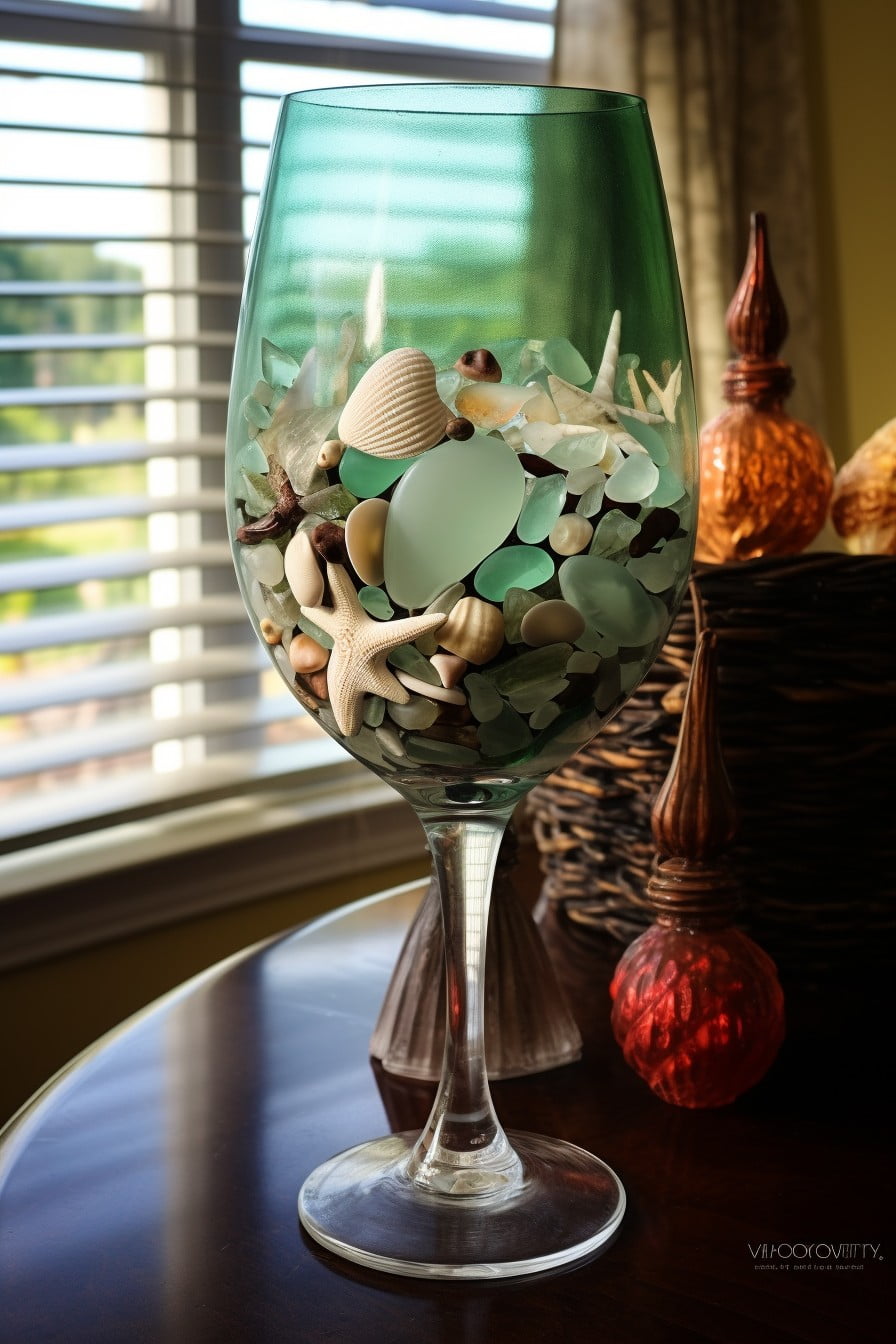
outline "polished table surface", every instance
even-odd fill
[[[368,1038],[420,887],[371,899],[231,959],[174,993],[98,1044],[37,1098],[0,1144],[0,1339],[5,1344],[181,1344],[366,1343],[532,1341],[638,1344],[876,1341],[892,1338],[894,1241],[888,1235],[890,1139],[873,1055],[837,1035],[837,1003],[821,998],[794,1023],[787,1046],[766,1081],[732,1107],[705,1113],[664,1106],[624,1065],[608,1031],[606,955],[549,920],[546,935],[583,1027],[586,1048],[581,1063],[493,1088],[504,1124],[563,1137],[600,1153],[621,1175],[630,1201],[620,1236],[602,1256],[566,1272],[495,1283],[433,1283],[375,1274],[336,1259],[312,1243],[298,1227],[295,1194],[309,1170],[326,1157],[367,1137],[424,1124],[433,1089],[376,1074],[367,1055]],[[760,1250],[771,1242],[794,1255]]]

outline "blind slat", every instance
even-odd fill
[[[208,627],[235,624],[242,630],[246,621],[245,610],[241,598],[234,596],[209,597],[200,602],[164,608],[144,606],[113,608],[51,616],[42,616],[39,622],[13,622],[0,627],[0,654],[22,654],[34,650],[145,636],[160,628]]]
[[[58,406],[115,405],[127,402],[143,403],[156,400],[169,401],[197,400],[210,401],[227,401],[230,389],[224,382],[194,386],[155,388],[144,385],[131,385],[19,388],[0,390],[0,407],[19,406]]]
[[[169,295],[176,297],[194,297],[241,296],[242,286],[238,281],[205,281],[191,285],[139,283],[132,283],[121,281],[95,281],[87,280],[70,282],[54,281],[30,281],[0,281],[0,298],[8,297],[23,298],[92,297],[145,297],[156,294]]]
[[[100,759],[143,751],[163,741],[215,734],[227,734],[265,726],[293,718],[297,711],[296,701],[285,691],[282,695],[248,704],[240,701],[219,705],[196,712],[167,718],[135,717],[119,722],[97,723],[85,730],[48,734],[21,745],[6,745],[0,755],[0,780],[65,768],[79,763],[88,758]]]
[[[138,441],[80,443],[68,442],[0,447],[0,472],[16,473],[36,470],[68,468],[128,462],[143,462],[151,459],[191,457],[221,457],[224,452],[224,439],[207,436],[185,441],[142,442]]]
[[[85,701],[112,700],[144,694],[157,685],[195,681],[202,683],[251,675],[266,665],[260,646],[244,649],[214,650],[195,656],[164,662],[156,661],[104,662],[80,671],[69,671],[64,678],[27,676],[6,678],[0,681],[0,716],[32,712],[46,708],[78,704]]]
[[[66,352],[85,350],[107,350],[142,349],[161,346],[166,348],[197,347],[232,348],[234,341],[233,333],[210,330],[178,335],[148,335],[136,333],[77,333],[37,332],[24,336],[0,336],[0,354],[37,351]]]
[[[161,569],[181,569],[194,567],[213,568],[230,567],[232,560],[229,544],[222,542],[191,548],[182,547],[172,551],[129,551],[42,558],[8,563],[0,567],[0,594],[67,587],[91,580],[105,581],[143,576]]]
[[[222,512],[222,503],[219,493],[210,490],[182,494],[143,496],[114,495],[87,497],[80,496],[51,498],[0,506],[0,534],[63,524],[93,522],[101,519],[146,517],[152,514],[193,512]]]

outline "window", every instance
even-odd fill
[[[223,443],[230,362],[247,244],[280,94],[299,87],[425,78],[549,82],[555,0],[104,0],[102,4],[0,2],[0,428],[0,853],[218,798],[308,769],[354,772],[357,767],[299,709],[258,650],[235,586],[223,518]]]

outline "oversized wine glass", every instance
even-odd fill
[[[447,1039],[443,1077],[424,1133],[387,1135],[337,1155],[309,1175],[300,1193],[300,1220],[313,1238],[341,1256],[392,1273],[451,1278],[512,1276],[553,1268],[589,1254],[613,1236],[626,1198],[611,1168],[572,1143],[503,1130],[491,1103],[483,1054],[483,962],[491,876],[503,827],[522,794],[593,736],[640,682],[665,637],[687,577],[692,553],[696,432],[687,342],[673,249],[646,109],[636,97],[598,91],[500,86],[404,85],[302,92],[283,101],[253,243],[237,344],[228,433],[228,505],[237,571],[255,625],[294,695],[328,732],[412,803],[425,829],[441,887],[447,963]]]

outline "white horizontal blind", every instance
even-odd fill
[[[327,759],[311,721],[283,687],[256,646],[235,587],[223,519],[223,443],[227,389],[246,247],[280,94],[294,88],[418,77],[548,82],[555,0],[208,0],[111,4],[0,2],[0,545],[0,852],[82,828],[196,800]]]

